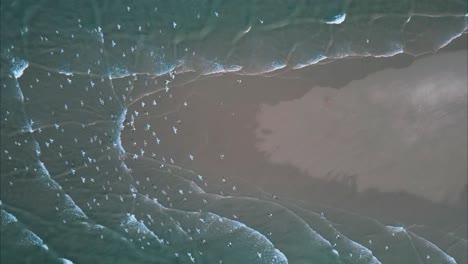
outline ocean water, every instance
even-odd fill
[[[167,129],[175,136],[181,133],[177,120],[167,119],[171,113],[190,106],[190,99],[177,96],[177,88],[214,75],[264,75],[289,70],[296,70],[319,63],[351,57],[391,57],[401,53],[419,55],[437,51],[466,32],[468,25],[467,2],[462,0],[364,1],[210,1],[186,0],[164,1],[2,1],[1,6],[1,240],[1,263],[360,263],[466,263],[467,239],[453,234],[441,234],[419,227],[408,228],[384,224],[373,218],[337,208],[280,199],[246,184],[244,193],[225,190],[225,185],[207,180],[204,176],[164,157],[164,153],[152,153],[142,148],[132,153],[122,144],[121,135],[125,129],[155,132],[143,140],[159,143],[158,129]],[[165,106],[160,122],[146,123],[137,121],[147,112],[134,110],[137,104],[141,109]],[[450,241],[447,247],[434,244],[441,237]],[[174,149],[184,142],[182,137],[173,141]],[[158,97],[151,102],[142,100],[150,95]],[[197,158],[187,152],[188,159]]]

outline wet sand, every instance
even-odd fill
[[[466,35],[436,53],[415,58],[407,55],[400,55],[390,58],[365,58],[347,59],[285,73],[276,73],[269,77],[228,75],[200,79],[173,90],[173,100],[165,105],[164,101],[156,95],[143,99],[149,103],[155,98],[162,106],[148,117],[135,121],[135,125],[156,124],[160,143],[147,142],[146,152],[154,152],[158,158],[171,159],[179,166],[193,170],[203,176],[209,183],[225,185],[225,189],[262,197],[262,191],[283,200],[324,205],[347,210],[378,219],[384,223],[403,226],[424,225],[466,238],[467,207],[466,84],[466,63]],[[412,108],[436,102],[438,112],[429,107],[420,114],[416,110],[406,111],[411,102],[402,100],[411,96],[418,87],[400,87],[418,82],[418,77],[410,74],[438,77],[439,64],[448,69],[444,77],[457,76],[458,80],[450,79],[439,82],[430,90],[423,90],[431,83],[421,84],[422,101]],[[123,145],[127,151],[136,152],[143,146],[144,132],[124,130]],[[395,92],[379,89],[379,84],[387,85],[396,81]],[[178,138],[174,137],[173,123],[177,124]],[[162,113],[174,110],[165,121]],[[457,74],[453,75],[449,69],[457,69]],[[429,100],[431,94],[440,97]],[[135,103],[134,108],[140,110],[140,105]],[[353,118],[347,114],[356,112]],[[413,134],[423,137],[414,139]],[[457,58],[455,65],[450,61]],[[369,101],[371,97],[378,101]]]

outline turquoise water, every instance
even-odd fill
[[[247,196],[227,193],[223,196],[207,190],[222,190],[222,186],[207,182],[199,174],[153,158],[146,153],[127,154],[121,143],[120,136],[129,107],[148,94],[165,93],[172,88],[210,74],[232,72],[242,75],[262,75],[276,70],[301,68],[324,60],[366,56],[387,57],[402,53],[417,55],[438,50],[468,29],[467,1],[428,0],[402,1],[230,1],[5,1],[1,1],[1,263],[330,263],[466,263],[466,239],[454,237],[452,247],[444,250],[408,229],[383,225],[376,220],[335,209],[277,200],[268,195]]]

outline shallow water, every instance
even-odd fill
[[[466,162],[466,136],[466,88],[466,49],[448,43],[460,37],[466,43],[467,1],[407,1],[397,4],[387,1],[234,1],[92,1],[72,3],[53,1],[1,1],[1,263],[466,263]],[[296,125],[286,132],[281,130],[288,120],[311,121],[318,129]],[[442,81],[430,89],[416,81],[433,75]],[[321,176],[336,169],[361,175],[357,181],[347,175]],[[431,163],[445,173],[445,181],[428,169],[417,170]],[[407,149],[397,148],[399,140],[408,136],[413,144]],[[281,109],[299,98],[310,101]],[[406,107],[415,102],[416,111],[394,111]],[[391,65],[393,57],[412,65]],[[414,101],[404,102],[410,92],[416,93]],[[332,109],[335,114],[320,114],[321,108]],[[318,148],[316,152],[300,152],[301,148]],[[349,67],[341,68],[350,57],[354,58]],[[426,149],[428,142],[437,146],[435,151]],[[374,66],[362,67],[362,60]],[[451,135],[450,142],[440,135]],[[395,67],[394,73],[382,69]],[[378,136],[383,130],[393,132]],[[392,208],[404,204],[401,210]]]

